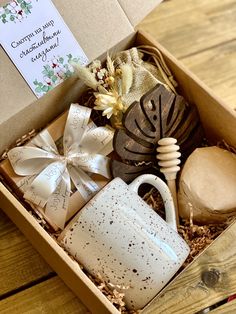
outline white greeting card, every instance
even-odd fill
[[[80,46],[56,9],[51,0],[15,0],[0,8],[0,43],[12,60],[36,96],[40,97],[47,92],[72,75],[73,71],[72,63],[79,63],[86,66],[88,59]]]

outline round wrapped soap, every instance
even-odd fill
[[[233,153],[223,149],[214,146],[210,147],[198,148],[190,155],[185,164],[182,171],[179,184],[178,200],[179,204],[179,212],[181,217],[189,219],[191,211],[192,213],[194,222],[203,224],[224,222],[228,218],[236,214],[236,155]]]

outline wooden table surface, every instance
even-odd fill
[[[180,60],[213,90],[219,96],[223,98],[230,107],[236,110],[236,0],[171,0],[163,3],[156,9],[138,26],[147,31],[162,44],[175,56]],[[79,299],[74,296],[61,280],[45,262],[28,241],[9,219],[0,210],[0,313],[12,314],[17,313],[46,313],[50,314],[71,313],[85,313],[89,312]],[[228,306],[224,313],[236,313],[236,301]]]

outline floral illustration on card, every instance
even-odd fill
[[[74,69],[72,65],[74,63],[78,63],[83,65],[85,62],[85,60],[83,60],[79,57],[73,57],[71,53],[65,57],[55,57],[44,66],[43,69],[42,73],[43,77],[43,81],[39,82],[36,78],[34,81],[35,89],[37,96],[41,96],[51,90],[56,86],[68,78],[74,73]]]
[[[31,14],[32,5],[32,1],[30,0],[15,0],[2,7],[0,7],[0,21],[5,24],[9,22],[15,22],[20,21],[27,17],[30,13]]]

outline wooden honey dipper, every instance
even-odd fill
[[[159,146],[157,149],[158,155],[157,153],[158,164],[160,167],[160,171],[164,174],[167,181],[167,183],[172,195],[175,207],[176,217],[177,227],[179,224],[178,205],[177,201],[176,186],[176,175],[177,173],[180,169],[179,165],[181,161],[180,162],[179,156],[180,158],[181,154],[179,151],[180,146],[176,145],[177,141],[175,138],[174,138],[168,137],[170,138],[163,138],[158,141]]]

